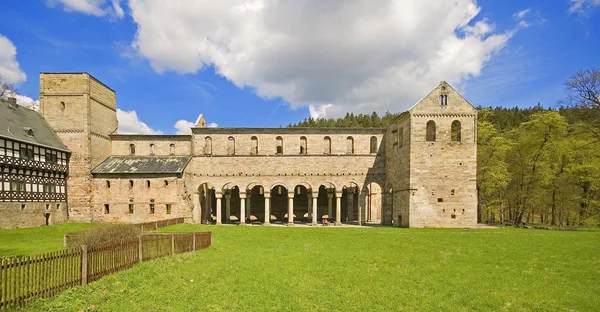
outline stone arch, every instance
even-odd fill
[[[364,220],[367,223],[371,223],[382,224],[383,218],[383,212],[384,192],[385,188],[379,182],[371,181],[365,184],[365,191],[366,189]]]
[[[212,183],[208,182],[204,182],[198,185],[197,192],[198,197],[193,197],[195,198],[193,203],[194,207],[194,217],[198,222],[203,223],[216,222],[216,206],[215,187]]]
[[[289,192],[293,192],[293,189],[290,190],[284,182],[279,181],[272,184],[269,189],[270,191],[270,206],[270,218],[271,222],[282,223],[286,223],[288,219],[289,197],[288,199]]]
[[[341,211],[341,217],[342,221],[348,223],[352,223],[356,222],[360,220],[359,215],[361,212],[359,202],[361,194],[361,190],[360,186],[357,182],[353,181],[345,182],[342,188]]]
[[[227,191],[229,191],[235,188],[240,189],[236,182],[226,182],[221,188],[221,190],[224,194]]]
[[[206,136],[205,139],[204,154],[207,155],[211,155],[212,153],[212,139],[210,136]]]
[[[279,181],[278,182],[274,182],[273,185],[272,183],[269,189],[271,190],[277,186],[281,186],[287,189],[289,189],[287,185],[283,182]]]

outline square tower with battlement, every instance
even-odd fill
[[[116,93],[104,84],[87,73],[40,73],[40,113],[49,124],[71,152],[68,184],[69,188],[68,200],[69,206],[69,220],[74,221],[94,221],[90,212],[92,196],[92,181],[91,170],[111,154],[111,143],[109,135],[116,132],[118,126],[116,114]]]

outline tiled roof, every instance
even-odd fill
[[[181,174],[187,165],[191,158],[190,156],[110,156],[95,168],[92,170],[92,174]]]

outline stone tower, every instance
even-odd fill
[[[116,95],[114,91],[87,73],[40,73],[40,113],[52,127],[64,143],[72,152],[70,160],[68,186],[69,219],[73,221],[90,222],[94,214],[91,210],[92,188],[92,177],[90,173],[92,169],[111,154],[111,143],[109,135],[116,132],[118,126],[116,114]]]
[[[408,111],[400,116],[393,125],[387,129],[387,145],[386,154],[387,180],[392,195],[393,219],[394,225],[409,227],[471,227],[476,225],[477,217],[476,169],[477,163],[477,110],[446,82],[441,82],[438,86]]]

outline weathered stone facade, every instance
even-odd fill
[[[412,227],[470,227],[476,224],[476,109],[444,82],[387,128],[206,128],[204,118],[200,117],[191,135],[116,135],[116,93],[86,73],[42,73],[40,95],[41,113],[71,151],[68,203],[69,219],[77,221],[138,222],[185,216],[194,222],[284,223],[305,222],[315,224],[326,218],[336,223],[379,224]],[[183,156],[189,156],[183,170],[169,169],[168,162]],[[162,169],[126,167],[129,162],[159,164]],[[427,129],[431,122],[435,123],[434,129]]]

